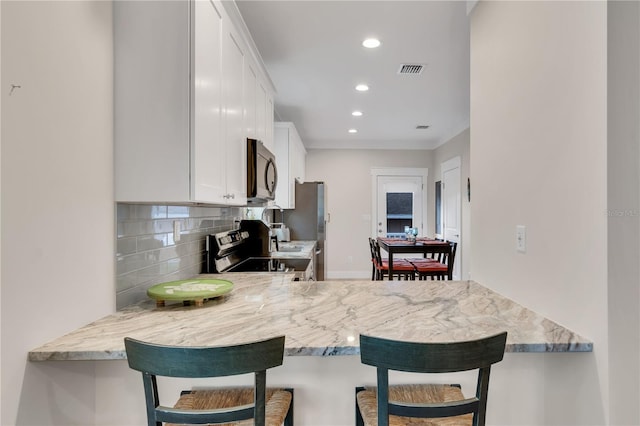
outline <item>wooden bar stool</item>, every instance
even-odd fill
[[[361,363],[377,367],[377,387],[370,388],[356,387],[356,426],[375,426],[426,425],[452,426],[469,425],[480,426],[485,424],[485,419],[490,371],[492,365],[503,359],[507,335],[506,331],[492,336],[471,341],[444,343],[425,343],[407,342],[360,335]],[[471,370],[479,370],[475,397],[465,399],[459,386],[426,384],[389,386],[388,370],[422,373],[446,373]]]
[[[142,373],[147,411],[148,426],[160,426],[164,423],[175,424],[216,424],[232,422],[236,425],[279,426],[284,422],[284,426],[293,426],[293,389],[266,389],[266,370],[281,365],[283,361],[285,336],[281,336],[261,341],[223,347],[186,347],[158,345],[129,338],[124,338],[129,367]],[[204,390],[184,391],[174,407],[160,406],[156,376],[191,378],[203,378],[229,376],[248,373],[255,373],[255,383],[253,387],[216,388]]]

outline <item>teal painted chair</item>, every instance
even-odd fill
[[[293,389],[266,389],[266,370],[281,365],[283,361],[285,336],[281,336],[265,340],[227,347],[184,347],[159,345],[128,338],[124,338],[129,367],[142,373],[145,395],[148,426],[160,426],[164,423],[177,424],[215,424],[233,422],[238,425],[274,426],[278,425],[293,426]],[[173,408],[160,405],[157,380],[157,376],[188,378],[206,378],[228,376],[249,373],[255,373],[255,387],[218,388],[202,390],[184,391]]]
[[[377,367],[377,386],[372,388],[356,387],[356,426],[377,426],[422,425],[437,426],[485,425],[485,417],[487,404],[489,379],[491,366],[503,359],[506,342],[507,332],[472,341],[445,343],[422,343],[398,341],[360,335],[361,363]],[[479,370],[475,397],[465,398],[459,385],[444,385],[426,384],[389,386],[388,370],[421,373],[447,373],[472,370]]]

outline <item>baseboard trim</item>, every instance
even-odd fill
[[[371,270],[367,271],[327,271],[326,276],[327,279],[335,280],[344,279],[356,279],[371,280]]]

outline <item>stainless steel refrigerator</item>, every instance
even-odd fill
[[[315,279],[319,281],[324,280],[325,276],[325,250],[326,228],[326,197],[325,184],[322,182],[306,182],[301,184],[296,182],[295,187],[295,209],[284,211],[284,223],[289,227],[291,240],[313,240],[317,241],[315,262]]]

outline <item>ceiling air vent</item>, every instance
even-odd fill
[[[424,64],[402,64],[398,70],[398,74],[406,74],[417,75],[421,74],[424,68]]]
[[[417,124],[416,129],[421,130],[427,129],[431,126],[427,125],[418,125]]]

